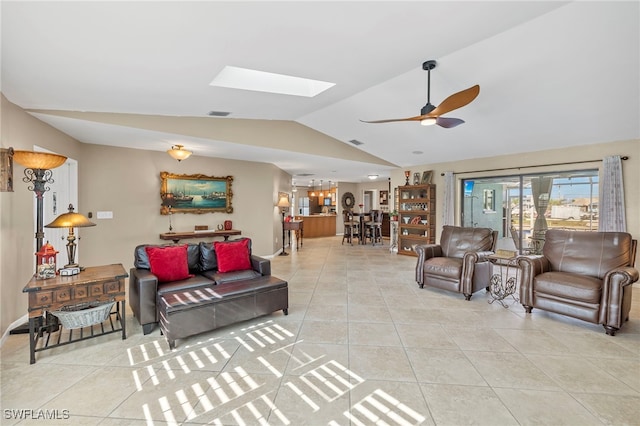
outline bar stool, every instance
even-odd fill
[[[344,227],[342,243],[343,244],[346,238],[351,245],[353,245],[353,238],[357,236],[360,241],[359,232],[359,221],[354,220],[353,213],[349,210],[343,210],[343,219]]]
[[[375,246],[376,242],[382,243],[382,235],[381,231],[383,216],[383,212],[380,210],[371,210],[370,215],[371,216],[370,220],[365,223],[367,229],[365,235],[365,243],[367,238],[371,239],[372,245]]]

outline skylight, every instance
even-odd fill
[[[239,89],[300,96],[309,97],[313,97],[335,85],[335,83],[321,81],[304,78],[285,75],[230,66],[226,66],[214,79],[209,85],[215,86]]]

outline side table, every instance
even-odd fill
[[[517,287],[519,268],[517,265],[517,260],[518,256],[516,252],[502,250],[498,250],[496,253],[487,257],[492,263],[492,269],[498,266],[499,272],[491,275],[489,286],[489,290],[491,298],[488,303],[492,303],[497,300],[503,307],[508,308],[508,306],[504,301],[507,297],[511,296],[515,302],[520,301],[515,294]],[[509,270],[511,268],[515,269],[515,276],[509,276]]]
[[[293,230],[295,235],[296,241],[296,251],[299,251],[299,246],[303,246],[303,240],[304,224],[303,220],[292,220],[288,222],[283,222],[284,230],[288,231],[289,245],[292,251],[291,236],[291,231]]]
[[[48,279],[38,279],[34,276],[24,288],[23,292],[28,293],[28,304],[30,347],[30,363],[34,365],[36,352],[103,335],[122,331],[122,340],[126,339],[125,308],[125,300],[126,296],[124,281],[128,276],[121,263],[102,266],[88,267],[78,274],[71,276],[58,276]],[[56,322],[51,322],[52,317],[51,312],[79,304],[115,302],[115,309],[109,313],[108,319],[101,323],[79,328],[70,329],[63,333],[63,328]],[[68,334],[64,339],[62,334]],[[44,315],[46,320],[42,321]]]

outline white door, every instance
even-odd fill
[[[74,209],[77,213],[78,188],[77,187],[77,161],[69,157],[62,166],[51,170],[53,182],[44,186],[50,189],[43,194],[43,226],[47,225],[60,215],[68,212],[69,204],[73,204]],[[43,243],[49,242],[58,252],[57,259],[57,268],[69,263],[66,248],[68,232],[68,228],[48,228],[44,227],[44,236]],[[40,249],[40,247],[35,247],[35,235],[37,224],[37,218],[35,194],[34,195],[34,253]],[[35,146],[34,150],[42,152],[51,152]],[[76,262],[78,262],[79,250],[79,245],[76,251]]]

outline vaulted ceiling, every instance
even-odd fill
[[[197,155],[269,162],[294,175],[299,184],[311,179],[357,182],[374,173],[383,178],[397,167],[620,140],[640,139],[640,3],[603,1],[543,2],[419,1],[179,2],[37,2],[5,1],[1,3],[2,41],[1,91],[9,100],[81,142],[162,151],[179,142]],[[209,84],[226,65],[334,82],[335,86],[313,98],[216,87]],[[431,58],[439,63],[431,73],[431,102],[435,105],[454,93],[479,83],[480,95],[472,103],[446,115],[466,121],[456,128],[424,127],[415,122],[366,124],[359,121],[416,116],[426,101],[426,75],[421,63]],[[229,111],[228,117],[210,117],[209,111]]]

